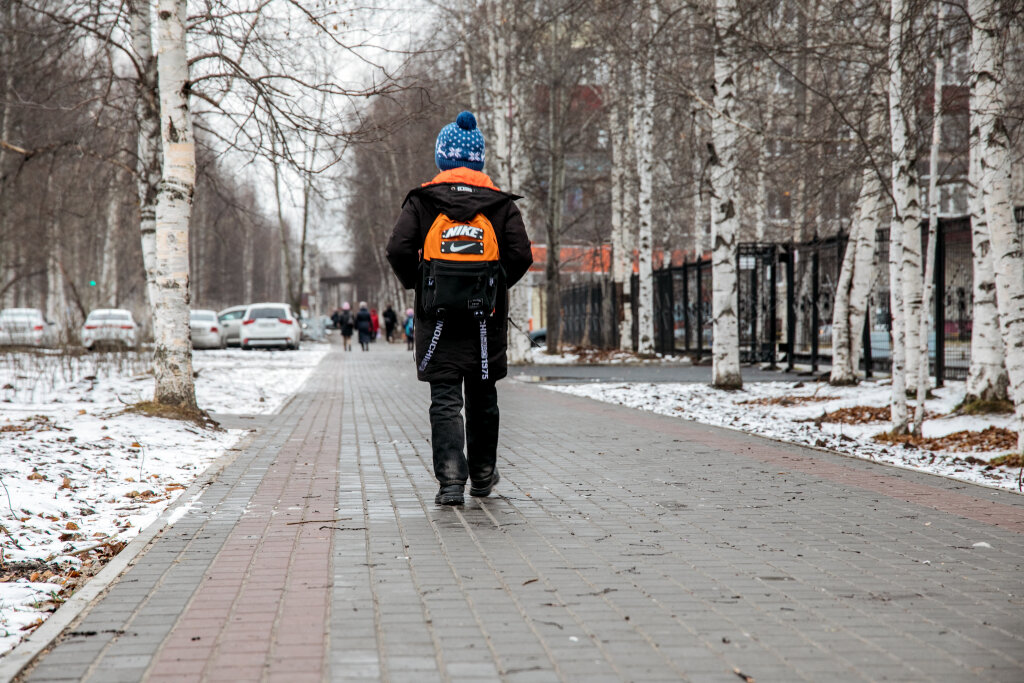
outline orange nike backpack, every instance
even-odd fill
[[[434,333],[419,366],[420,373],[424,371],[434,354],[446,320],[458,318],[477,320],[479,324],[481,379],[488,380],[487,321],[494,312],[499,291],[503,282],[497,237],[490,221],[480,212],[468,221],[455,221],[441,212],[430,227],[423,246],[421,305],[427,318],[436,320]]]

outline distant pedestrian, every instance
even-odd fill
[[[366,302],[359,302],[359,310],[355,316],[355,327],[358,332],[359,338],[359,342],[363,351],[368,351],[373,334],[373,327],[371,315],[367,307]]]
[[[341,308],[336,308],[330,317],[332,324],[333,329],[340,329]]]
[[[500,191],[483,171],[484,141],[471,112],[461,112],[455,122],[443,127],[435,143],[435,162],[441,173],[407,195],[387,247],[387,259],[405,288],[416,288],[415,323],[415,355],[418,379],[431,383],[430,415],[434,473],[440,485],[435,504],[462,505],[466,480],[472,481],[471,496],[487,497],[499,480],[496,459],[499,425],[496,381],[506,375],[508,289],[526,273],[532,262],[531,246],[521,214],[513,201],[519,197]],[[466,423],[460,413],[465,405]]]
[[[355,324],[354,316],[351,311],[351,307],[349,302],[344,302],[341,309],[338,314],[338,321],[337,325],[343,339],[343,347],[345,351],[352,351],[351,339],[353,335]]]
[[[397,315],[389,303],[382,315],[384,322],[387,342],[390,343],[394,341],[394,335],[397,324]]]
[[[379,317],[377,312],[375,308],[370,309],[370,313],[372,326],[372,332],[371,341],[375,342],[379,335],[380,325]]]
[[[407,345],[407,350],[414,350],[414,333],[415,329],[414,314],[414,309],[408,308],[405,313],[404,331]]]

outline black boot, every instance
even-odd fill
[[[444,505],[464,505],[464,486],[458,485],[441,486],[435,498],[435,504]]]
[[[470,495],[474,497],[485,497],[489,496],[493,488],[500,480],[500,475],[495,467],[490,480],[486,485],[472,485],[470,489]]]

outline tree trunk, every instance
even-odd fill
[[[630,300],[626,295],[630,290],[632,270],[632,254],[631,241],[627,236],[627,224],[625,218],[625,190],[628,134],[623,107],[626,95],[622,91],[609,105],[609,130],[612,149],[610,177],[612,272],[613,289],[618,299],[618,311],[615,319],[618,326],[619,349],[632,350],[632,309]],[[617,78],[616,82],[621,85],[625,79]]]
[[[162,177],[157,195],[156,214],[156,273],[154,315],[155,350],[154,358],[155,402],[192,411],[197,409],[193,380],[189,317],[189,229],[195,179],[195,153],[188,97],[188,71],[185,28],[186,0],[160,0],[157,15],[158,57],[158,81],[161,113]]]
[[[100,299],[103,306],[114,308],[118,306],[119,299],[117,290],[119,266],[118,259],[118,238],[121,216],[121,198],[119,182],[120,173],[114,173],[111,182],[107,199],[107,209],[100,279],[99,283]]]
[[[874,282],[876,269],[875,258],[878,228],[883,207],[882,196],[882,184],[876,169],[869,169],[864,178],[864,184],[868,189],[862,189],[863,200],[858,217],[859,227],[849,302],[849,315],[848,322],[850,353],[850,363],[853,373],[859,367],[863,350],[863,330],[869,313],[868,308],[872,286]],[[882,122],[876,119],[880,127]]]
[[[1006,370],[1004,348],[1000,330],[991,242],[985,212],[980,166],[981,145],[976,96],[972,89],[970,109],[971,114],[969,156],[969,208],[971,216],[973,272],[973,305],[969,375],[967,379],[965,402],[1007,400],[1009,380]]]
[[[988,229],[990,234],[999,318],[1004,345],[1006,366],[1010,383],[1009,394],[1015,406],[1018,435],[1018,452],[1024,455],[1024,276],[1024,246],[1014,221],[1011,194],[1011,144],[1007,127],[1004,70],[998,38],[1003,23],[995,0],[968,0],[968,10],[972,23],[971,54],[971,77],[972,109],[976,114],[980,146],[981,186]]]
[[[718,388],[734,389],[742,387],[739,359],[737,306],[737,240],[740,221],[735,209],[737,192],[736,159],[739,132],[733,117],[738,114],[735,97],[738,62],[736,29],[740,18],[736,0],[715,0],[714,109],[712,120],[711,167],[712,222],[713,350],[712,385]]]
[[[932,303],[937,233],[940,207],[938,187],[939,159],[941,139],[943,83],[945,51],[943,34],[945,13],[945,3],[937,4],[932,131],[929,164],[928,218],[927,251],[925,256],[922,307],[919,317],[917,384],[917,401],[912,432],[920,436],[924,418],[926,397],[929,387],[929,360],[928,349],[929,313]],[[936,327],[936,335],[945,333]]]
[[[278,228],[283,269],[281,274],[282,290],[282,298],[297,310],[294,292],[295,273],[290,244],[290,228],[284,216],[281,198],[279,160],[276,154],[276,144],[273,164],[274,193],[276,204]]]
[[[852,357],[851,340],[855,333],[850,326],[850,306],[851,292],[856,261],[857,248],[864,225],[858,220],[853,226],[847,242],[836,288],[833,310],[832,329],[832,365],[829,384],[840,386],[856,384],[857,376]],[[857,203],[857,217],[863,212],[862,208],[866,201],[865,193],[868,188],[866,176],[862,183]],[[870,169],[863,174],[872,173]]]
[[[635,89],[633,95],[633,118],[636,140],[636,155],[638,184],[637,203],[638,304],[637,311],[639,331],[637,353],[643,355],[654,355],[653,298],[653,233],[654,131],[654,115],[655,93],[654,89],[655,59],[653,46],[648,45],[643,48],[643,64],[634,62],[633,69]],[[655,5],[651,2],[651,26],[655,24]]]
[[[903,283],[905,261],[903,252],[905,245],[904,230],[917,230],[912,204],[917,203],[913,196],[917,189],[909,154],[909,131],[903,106],[902,49],[903,26],[907,19],[907,8],[904,0],[891,0],[888,54],[889,74],[889,107],[893,164],[892,174],[893,214],[890,231],[889,258],[892,329],[891,359],[892,363],[892,390],[891,417],[893,433],[902,434],[907,432],[906,366],[906,327],[908,323],[904,298],[907,291]]]
[[[153,323],[153,311],[157,298],[155,289],[156,277],[156,261],[155,248],[157,192],[161,177],[162,155],[160,136],[159,94],[157,88],[157,62],[152,43],[152,11],[148,0],[132,0],[130,5],[132,46],[138,63],[138,71],[136,85],[136,114],[139,124],[137,143],[136,177],[139,212],[141,248],[145,275],[145,289],[149,315],[145,323],[150,330]]]
[[[5,38],[0,45],[0,66],[3,73],[3,91],[0,95],[0,140],[10,141],[13,127],[10,103],[13,99],[14,81],[14,56],[18,49],[18,33],[15,29],[15,21],[14,0],[4,0],[2,4],[3,15],[2,19]],[[8,156],[8,150],[0,144],[0,239],[9,244],[9,203],[5,196],[6,165]],[[6,249],[0,249],[0,288],[16,281],[18,276],[16,270],[10,263],[10,255]],[[0,292],[0,309],[6,307],[6,292]]]

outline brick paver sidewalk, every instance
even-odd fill
[[[193,510],[169,528],[26,677],[30,681],[587,681],[739,681],[743,675],[767,681],[1024,681],[1024,498],[565,395],[510,380],[500,383],[502,416],[501,483],[490,500],[469,499],[464,509],[435,507],[424,385],[415,382],[409,354],[378,342],[370,353],[336,351],[327,357],[304,388],[205,492]]]

